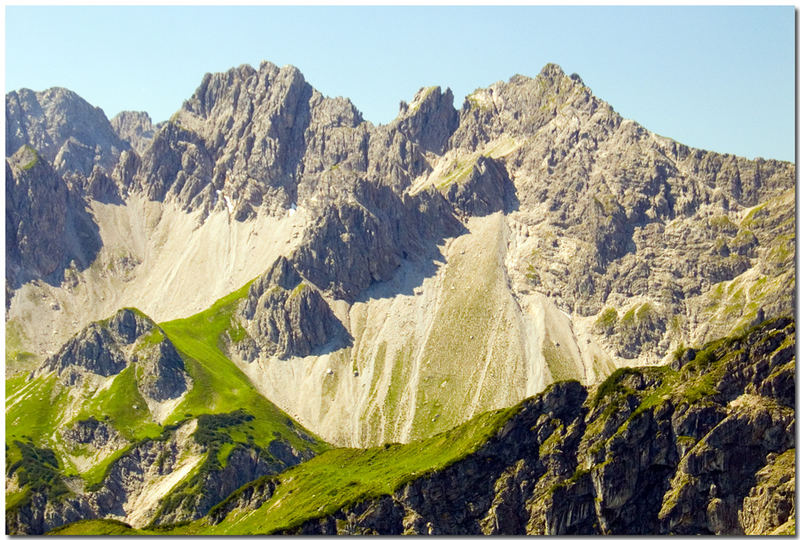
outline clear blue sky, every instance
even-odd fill
[[[477,7],[289,7],[267,6],[233,7],[7,7],[6,12],[6,91],[24,87],[40,90],[57,85],[70,88],[111,116],[124,109],[148,111],[155,121],[166,120],[193,92],[206,72],[223,71],[246,62],[256,66],[263,60],[298,66],[309,82],[325,95],[349,97],[372,123],[388,123],[397,113],[400,100],[410,100],[418,87],[436,84],[453,89],[458,107],[467,93],[518,73],[535,76],[546,62],[557,62],[568,73],[578,73],[597,96],[611,103],[623,116],[637,120],[648,129],[696,147],[746,156],[794,160],[795,84],[794,7]]]

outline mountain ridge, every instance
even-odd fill
[[[307,83],[298,69],[265,63],[207,75],[174,117],[157,131],[141,157],[133,150],[123,151],[113,171],[93,174],[89,186],[104,186],[116,197],[109,203],[88,199],[109,243],[95,261],[105,267],[70,273],[71,294],[52,289],[53,304],[71,306],[81,296],[98,311],[75,322],[75,309],[47,311],[27,300],[11,301],[12,320],[44,316],[59,341],[93,318],[108,316],[103,299],[121,297],[164,320],[191,314],[264,272],[277,257],[286,257],[301,277],[318,290],[344,331],[354,339],[353,346],[321,355],[303,347],[302,355],[316,357],[314,373],[338,372],[345,363],[374,378],[375,387],[355,391],[340,380],[336,390],[343,409],[382,410],[366,396],[382,392],[392,368],[404,386],[420,374],[417,362],[442,362],[430,332],[420,327],[407,343],[386,333],[386,347],[393,359],[381,370],[381,343],[359,343],[383,325],[382,309],[396,309],[410,321],[420,309],[446,310],[465,321],[478,314],[465,312],[467,297],[436,292],[439,287],[465,287],[479,276],[446,274],[462,254],[494,245],[484,270],[494,272],[500,299],[491,320],[507,309],[506,323],[481,328],[475,338],[506,343],[488,353],[523,357],[510,372],[492,374],[476,354],[470,368],[490,375],[463,385],[497,384],[512,373],[528,373],[499,407],[542,388],[554,376],[599,379],[614,365],[659,361],[680,342],[698,342],[751,322],[763,304],[769,318],[794,304],[781,291],[792,284],[786,241],[791,239],[788,203],[773,196],[788,193],[791,183],[789,164],[751,161],[694,150],[652,134],[618,115],[577,78],[549,63],[536,78],[516,76],[471,93],[456,111],[451,94],[436,87],[421,89],[391,124],[373,127],[346,98],[325,98]],[[319,395],[303,403],[268,388],[308,386],[315,376],[269,363],[270,349],[239,348],[237,361],[270,397],[312,426],[326,425]],[[758,214],[784,216],[783,240],[771,239]],[[216,276],[213,296],[195,285],[197,266]],[[186,311],[176,311],[161,300],[180,289]],[[736,312],[723,308],[726,292],[745,298]],[[398,301],[377,309],[376,287]],[[54,342],[48,331],[36,338],[38,354]],[[169,244],[177,229],[197,240]],[[783,286],[763,286],[762,279],[777,274]],[[368,334],[357,329],[364,305]],[[455,374],[448,368],[436,377],[442,384]],[[394,415],[419,408],[408,400]],[[710,286],[730,281],[721,295]],[[487,235],[503,240],[471,244]],[[396,276],[418,276],[402,286]],[[402,291],[414,290],[411,301],[402,300]],[[437,317],[433,327],[447,324],[446,318]],[[547,311],[550,322],[536,322]]]
[[[548,63],[535,78],[518,75],[472,92],[456,110],[450,90],[421,88],[389,124],[373,126],[348,99],[323,97],[296,68],[265,63],[207,75],[170,121],[154,126],[146,113],[121,113],[111,120],[68,91],[7,94],[7,185],[6,354],[9,426],[27,406],[66,410],[53,432],[20,433],[10,451],[20,471],[48,471],[50,498],[27,498],[27,485],[14,484],[14,499],[39,516],[66,495],[78,517],[119,518],[168,524],[200,516],[251,477],[222,482],[229,454],[251,474],[310,455],[328,444],[361,448],[429,440],[489,411],[510,407],[565,379],[596,386],[621,367],[661,365],[682,349],[734,334],[794,310],[794,164],[704,152],[658,136],[618,114],[579,79]],[[121,463],[156,462],[167,449],[181,457],[167,466],[181,481],[169,485],[158,466],[125,492],[124,512],[100,506],[65,471],[84,466],[84,440],[108,440]],[[141,350],[127,341],[128,323],[112,331],[96,321],[136,317],[145,312],[152,327]],[[84,411],[69,393],[69,378],[90,378],[100,385]],[[27,510],[17,515],[20,530],[45,530],[41,521],[26,522]],[[125,389],[142,401],[117,403],[114,394]],[[69,125],[79,115],[78,127],[94,123],[101,138]],[[212,500],[197,496],[210,481]],[[105,405],[120,418],[102,419]],[[195,423],[180,414],[213,419]],[[146,444],[138,454],[123,445]],[[184,426],[179,434],[160,425]]]

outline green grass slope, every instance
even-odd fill
[[[278,475],[261,478],[241,488],[216,508],[235,508],[216,524],[207,517],[175,528],[150,529],[161,534],[271,534],[290,532],[306,522],[331,515],[358,502],[394,493],[409,482],[452,465],[478,450],[519,411],[527,400],[514,407],[482,414],[462,425],[427,439],[403,445],[396,444],[366,449],[333,449]],[[708,343],[703,348],[676,351],[674,364],[667,366],[619,369],[592,390],[587,399],[582,446],[589,455],[607,451],[606,460],[597,457],[591,467],[580,461],[574,475],[549,487],[550,498],[571,488],[579,477],[591,471],[600,471],[611,464],[611,448],[624,448],[623,440],[640,415],[659,408],[666,401],[691,406],[700,402],[723,405],[742,393],[747,382],[739,376],[749,370],[764,370],[770,362],[781,362],[772,367],[772,373],[764,379],[764,387],[794,372],[795,362],[784,353],[795,348],[794,323],[787,319],[773,319],[739,334]],[[268,492],[266,484],[274,486],[274,492],[259,508],[237,509],[237,496],[247,492]],[[538,450],[540,456],[550,455],[550,447],[559,448],[562,432],[554,431],[556,435],[543,442]],[[795,462],[787,455],[773,465],[780,477],[772,483],[783,482],[781,472]],[[668,497],[663,501],[667,510],[672,499]],[[777,400],[761,399],[778,407]],[[679,437],[678,446],[688,443]]]
[[[243,331],[231,318],[239,300],[246,296],[249,284],[214,303],[210,308],[191,317],[163,323],[141,341],[156,343],[165,336],[171,340],[183,358],[186,370],[192,380],[191,388],[161,425],[153,419],[137,385],[137,365],[133,363],[97,390],[65,386],[54,373],[27,380],[25,374],[6,380],[6,463],[21,470],[38,470],[23,454],[26,447],[50,451],[53,455],[48,465],[57,477],[79,476],[88,487],[101,482],[112,463],[143,440],[166,436],[177,424],[195,416],[212,427],[206,430],[211,434],[207,441],[213,466],[224,466],[228,455],[236,444],[266,449],[272,441],[278,439],[300,451],[319,453],[329,447],[295,422],[260,394],[241,371],[219,349],[229,339],[235,339]],[[79,471],[74,463],[87,456],[88,448],[72,448],[61,440],[61,430],[91,417],[107,422],[120,432],[131,444],[96,462],[91,468]],[[19,485],[16,490],[7,493],[7,510],[27,501],[30,489]],[[236,421],[228,421],[231,415],[243,417]]]
[[[519,405],[503,410],[486,412],[458,427],[425,440],[403,445],[395,444],[365,449],[338,448],[330,450],[310,460],[273,477],[278,487],[273,497],[255,511],[232,512],[219,525],[211,525],[205,518],[184,526],[150,530],[155,533],[184,535],[201,534],[271,534],[289,529],[307,520],[328,515],[357,501],[392,493],[407,483],[428,473],[440,470],[474,452],[484,444],[519,410]],[[59,534],[104,534],[102,522],[80,522],[60,530]],[[267,477],[255,481],[264,482]]]

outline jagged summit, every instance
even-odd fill
[[[137,153],[141,154],[151,143],[156,131],[160,128],[161,124],[157,125],[153,125],[152,120],[147,112],[139,111],[122,111],[112,118],[110,122],[114,130],[120,138],[128,143]]]
[[[88,176],[96,165],[109,172],[122,151],[131,148],[126,142],[120,140],[100,108],[92,106],[75,93],[64,88],[53,88],[40,92],[24,89],[8,93],[6,97],[6,156],[12,155],[25,144],[30,144],[48,160],[60,174],[75,173]]]
[[[35,178],[12,159],[7,165],[16,181],[7,221],[29,254],[71,238],[82,246],[93,231],[74,235],[52,210],[57,201],[68,206],[67,216],[90,216],[99,237],[96,253],[51,250],[58,257],[12,255],[10,319],[20,321],[42,320],[47,332],[26,332],[23,342],[39,356],[50,356],[80,327],[109,316],[124,305],[136,305],[161,320],[190,316],[284,261],[293,272],[256,280],[245,309],[232,308],[243,328],[256,334],[232,348],[261,391],[333,440],[356,445],[403,440],[438,431],[480,411],[507,405],[557,379],[600,380],[617,365],[661,362],[680,342],[693,343],[722,335],[755,321],[762,305],[768,318],[793,307],[792,164],[751,160],[694,149],[656,135],[615,112],[578,78],[549,63],[534,78],[518,75],[472,92],[457,109],[451,91],[438,85],[420,89],[392,122],[378,126],[366,121],[349,99],[325,97],[310,85],[297,68],[266,63],[205,75],[184,106],[147,141],[148,117],[126,114],[114,119],[118,139],[134,145],[118,154],[91,146],[114,166],[68,177],[52,166],[53,178]],[[359,375],[357,390],[347,378],[330,378],[326,391],[311,381],[344,367]],[[53,226],[36,227],[32,218],[41,210],[52,216]],[[52,289],[29,295],[46,271]],[[292,368],[292,358],[312,359],[306,372]],[[27,185],[54,185],[56,199]],[[113,123],[87,115],[98,129]],[[381,396],[396,396],[394,405],[382,407]],[[306,387],[314,399],[286,389]],[[457,404],[454,395],[478,396]],[[450,357],[456,349],[461,360],[456,367]],[[456,339],[455,332],[468,332],[468,340]],[[10,94],[8,108],[20,99]]]

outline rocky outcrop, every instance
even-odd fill
[[[105,422],[97,420],[93,416],[85,420],[80,420],[76,422],[71,426],[62,430],[61,435],[66,444],[76,447],[79,445],[88,445],[95,451],[111,448],[111,449],[116,450],[123,448],[128,442],[113,426]]]
[[[245,358],[252,360],[259,353],[282,358],[293,356],[307,356],[315,350],[337,338],[343,343],[348,340],[349,335],[318,290],[312,285],[302,279],[287,258],[279,257],[270,269],[252,284],[246,298],[241,305],[239,313],[249,336],[244,343],[235,344]]]
[[[86,500],[61,499],[55,500],[40,492],[33,492],[26,503],[6,510],[6,534],[13,535],[41,535],[50,530],[82,519],[95,519],[97,515]]]
[[[165,401],[179,397],[188,389],[189,378],[186,372],[183,360],[171,342],[165,337],[155,347],[136,358],[141,370],[137,375],[137,380],[140,391],[143,395],[157,401]]]
[[[66,268],[85,269],[94,259],[102,244],[96,225],[75,188],[66,184],[52,168],[42,154],[31,146],[25,145],[12,154],[7,154],[6,169],[6,278],[13,288],[33,279],[43,279],[55,285],[61,283]]]
[[[467,216],[484,216],[498,211],[511,212],[518,207],[514,185],[510,180],[503,164],[491,158],[480,156],[462,181],[451,182],[444,190],[446,199],[457,209]]]
[[[768,454],[766,465],[756,473],[756,484],[744,500],[738,517],[744,534],[753,535],[780,534],[791,532],[785,525],[794,526],[794,522],[792,518],[795,514],[795,449],[793,448],[780,454]]]
[[[773,381],[784,373],[794,373],[795,322],[786,318],[769,321],[741,336],[714,343],[701,350],[687,350],[678,355],[673,367],[620,369],[590,393],[577,382],[556,383],[540,394],[525,401],[517,413],[485,444],[456,463],[412,481],[390,495],[368,499],[286,531],[302,534],[356,533],[403,534],[736,534],[772,531],[791,524],[794,505],[794,402],[788,398],[795,381],[783,378],[782,391],[775,393]],[[253,490],[244,489],[218,509],[257,507]],[[273,493],[261,483],[262,502]]]
[[[148,113],[141,111],[122,111],[112,118],[110,122],[113,129],[120,139],[128,143],[132,149],[141,155],[151,143],[159,126],[154,126]]]
[[[396,122],[398,131],[407,136],[409,140],[416,141],[423,150],[441,154],[445,151],[450,137],[458,126],[458,114],[453,105],[453,95],[449,87],[444,93],[439,86],[420,89],[409,105],[402,101],[400,107],[400,113]]]
[[[69,341],[54,355],[46,359],[32,376],[55,372],[64,383],[71,386],[78,384],[88,375],[98,375],[104,377],[116,375],[134,363],[138,363],[137,384],[144,395],[156,401],[163,401],[180,396],[188,388],[189,378],[185,371],[183,361],[174,346],[162,331],[147,317],[132,309],[122,309],[109,319],[90,324]]]
[[[300,246],[291,256],[292,263],[307,280],[323,290],[330,292],[334,298],[352,301],[373,283],[390,279],[402,260],[424,251],[424,246],[463,229],[453,216],[451,206],[436,191],[426,191],[414,196],[399,196],[387,187],[379,187],[369,182],[358,182],[352,193],[341,198],[339,203],[325,207],[318,222],[308,229]]]
[[[272,476],[286,469],[313,457],[313,453],[301,453],[286,443],[270,444],[267,450],[253,445],[237,444],[228,456],[224,466],[208,467],[197,475],[189,493],[185,493],[178,489],[165,499],[152,523],[154,525],[160,525],[183,522],[199,518],[207,514],[214,507],[239,488],[259,478]],[[285,452],[279,449],[288,448]],[[212,454],[211,461],[215,459]]]
[[[129,144],[119,139],[101,108],[92,106],[72,91],[62,88],[53,88],[37,93],[27,89],[9,92],[6,96],[6,155],[10,156],[27,144],[33,147],[50,163],[59,174],[74,173],[88,177],[96,165],[108,173],[112,170],[121,152],[130,148]]]
[[[264,501],[272,497],[277,486],[276,481],[271,477],[263,476],[258,479],[243,486],[222,502],[213,508],[208,514],[208,519],[211,524],[218,524],[230,513],[237,510],[254,510],[262,505]]]

